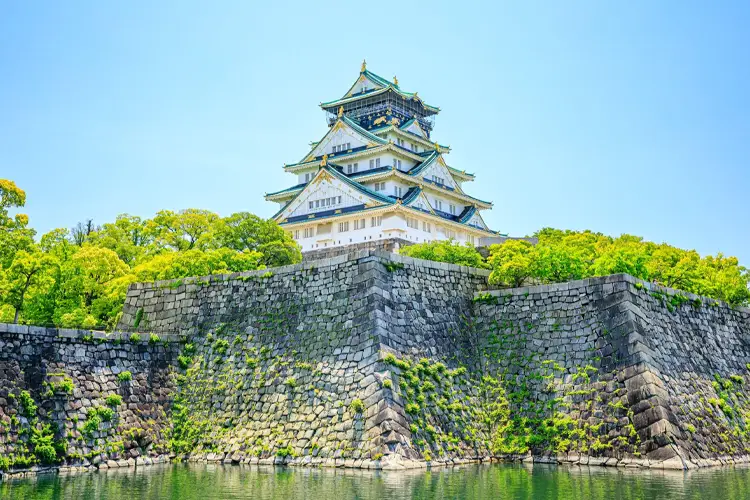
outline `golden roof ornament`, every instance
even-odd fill
[[[361,67],[361,73],[364,73],[366,70],[366,60],[363,59],[363,61]]]
[[[386,113],[387,115],[391,115],[392,113],[392,111],[390,105],[388,105]]]
[[[344,107],[342,106],[340,106],[338,110],[338,118],[341,118],[343,115],[344,111]]]
[[[435,149],[435,151],[438,153],[442,152],[441,151],[440,146],[437,142],[434,143]]]
[[[397,76],[394,75],[393,80],[393,82],[397,87],[399,84],[397,77]]]
[[[322,158],[320,166],[326,166],[328,163],[328,155],[326,154],[324,154]]]

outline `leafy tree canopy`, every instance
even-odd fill
[[[206,210],[160,211],[150,220],[127,214],[118,215],[115,220],[98,226],[91,219],[77,224],[70,229],[55,229],[43,235],[38,242],[34,241],[35,232],[28,227],[28,218],[22,214],[11,215],[10,211],[25,206],[26,193],[9,180],[0,179],[0,321],[12,321],[33,324],[52,324],[70,327],[114,326],[120,313],[128,286],[135,282],[169,279],[244,271],[295,263],[301,260],[300,248],[287,232],[273,222],[245,212],[233,214],[225,218]]]
[[[750,299],[750,273],[733,257],[726,257],[721,254],[702,258],[693,250],[683,250],[664,243],[660,244],[645,241],[640,237],[626,234],[616,238],[589,231],[564,231],[545,227],[534,235],[538,238],[538,244],[534,246],[526,242],[511,240],[491,247],[488,262],[492,268],[491,283],[509,286],[519,286],[528,280],[539,283],[552,283],[625,272],[641,279],[690,292],[719,299],[735,305],[747,304]]]
[[[442,241],[435,241],[403,247],[399,252],[403,255],[423,259],[481,268],[487,267],[482,256],[474,247],[469,244],[462,245],[452,240],[444,240]]]

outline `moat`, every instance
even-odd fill
[[[8,481],[0,485],[0,497],[18,499],[174,499],[285,499],[298,498],[321,499],[403,499],[409,498],[462,499],[480,498],[544,500],[603,499],[609,500],[710,499],[738,500],[750,498],[750,467],[711,468],[684,472],[680,471],[564,466],[503,464],[491,465],[471,465],[446,469],[377,472],[355,470],[189,464],[176,464],[103,471],[90,474],[50,475]]]

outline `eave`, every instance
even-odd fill
[[[461,192],[442,187],[428,180],[409,175],[392,167],[390,170],[370,173],[366,171],[351,176],[359,183],[369,181],[382,180],[392,177],[396,177],[405,181],[405,182],[415,184],[429,191],[464,201],[469,205],[475,205],[479,208],[486,209],[492,208],[493,204],[489,202],[472,197]]]
[[[318,182],[322,175],[329,175],[348,185],[374,201],[385,204],[391,204],[396,202],[393,199],[369,188],[349,178],[338,170],[337,166],[332,164],[321,165],[317,175],[307,184],[294,195],[292,199],[276,212],[271,218],[279,222],[281,221],[280,216],[289,206],[292,203],[311,185]],[[315,218],[312,213],[310,218]]]
[[[305,226],[310,224],[346,216],[356,216],[357,214],[366,213],[369,215],[375,215],[394,212],[407,215],[412,214],[421,216],[433,221],[437,224],[442,224],[454,228],[471,232],[481,236],[497,236],[498,233],[490,230],[486,230],[444,218],[438,215],[431,214],[415,208],[409,207],[399,203],[395,204],[364,208],[360,210],[343,213],[335,213],[326,216],[291,222],[280,222],[279,224],[286,229]]]
[[[435,149],[435,143],[430,141],[411,132],[404,130],[397,126],[391,124],[389,125],[368,130],[372,133],[376,135],[390,132],[394,132],[403,137],[412,141],[417,142],[429,149]],[[451,150],[449,146],[439,145],[441,151],[448,154]]]
[[[393,92],[403,99],[406,100],[415,100],[419,101],[423,108],[431,114],[439,114],[440,108],[428,105],[415,94],[407,93],[390,85],[388,86],[377,90],[365,92],[331,101],[321,103],[320,106],[323,110],[335,112],[339,106],[345,105],[366,98],[377,96],[389,92]]]
[[[348,161],[370,156],[384,152],[389,151],[397,153],[403,157],[419,162],[425,161],[424,157],[405,148],[400,147],[392,143],[387,142],[381,145],[353,151],[327,155],[329,163],[333,161],[337,162],[343,159]],[[319,165],[322,158],[322,155],[309,160],[294,164],[284,165],[284,171],[292,173],[296,173]]]

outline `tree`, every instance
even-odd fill
[[[16,253],[23,250],[30,250],[33,245],[33,239],[35,232],[27,227],[29,218],[24,214],[17,214],[13,217],[9,213],[9,209],[24,207],[26,200],[26,193],[12,181],[7,179],[0,179],[0,267],[6,268],[10,266]]]
[[[104,295],[106,285],[116,278],[126,275],[129,270],[128,266],[122,262],[114,251],[107,249],[87,245],[80,249],[77,253],[73,255],[68,264],[72,272],[72,277],[79,281],[84,305],[89,308],[94,300]]]
[[[232,249],[239,252],[248,251],[260,251],[263,255],[262,263],[267,266],[278,266],[296,263],[301,261],[301,252],[298,245],[289,234],[280,227],[275,221],[263,219],[253,214],[246,212],[239,212],[221,220],[216,227],[216,239],[219,246]]]
[[[57,258],[61,263],[67,261],[78,249],[71,241],[68,237],[68,231],[63,228],[59,228],[50,231],[42,236],[39,245],[40,250]]]
[[[654,247],[646,264],[648,279],[666,286],[686,290],[694,290],[700,275],[700,255],[694,250],[687,251],[665,244],[661,244]]]
[[[401,254],[411,257],[472,267],[483,268],[487,267],[481,254],[477,251],[475,247],[467,243],[462,245],[452,240],[435,241],[407,246],[400,249]]]
[[[181,251],[190,250],[194,248],[202,250],[214,246],[214,230],[220,216],[207,210],[193,209],[188,209],[178,212],[166,210],[158,212],[156,216],[147,223],[147,235],[153,238],[159,248]]]
[[[165,252],[135,267],[133,273],[137,281],[152,281],[197,276],[205,276],[213,274],[222,274],[253,270],[262,268],[261,260],[264,256],[259,252],[238,252],[225,248],[204,251],[195,249],[182,252]]]
[[[592,267],[592,274],[596,276],[601,276],[620,273],[625,273],[641,279],[648,279],[647,264],[650,258],[650,251],[652,244],[645,244],[641,237],[629,235],[622,235],[602,247],[598,256]]]
[[[3,287],[4,297],[4,302],[14,307],[14,315],[13,322],[18,323],[19,318],[29,294],[33,293],[36,289],[40,289],[53,283],[54,279],[48,271],[56,265],[56,260],[52,257],[38,251],[28,252],[24,250],[17,252],[10,267],[4,274],[4,283]]]
[[[149,247],[153,240],[153,235],[149,233],[146,222],[139,217],[126,214],[120,214],[116,218],[114,223],[106,223],[90,236],[90,241],[92,245],[110,249],[114,251],[122,261],[131,266],[141,257],[149,251]]]
[[[532,275],[533,271],[532,265],[534,261],[534,248],[532,244],[524,240],[508,240],[501,244],[491,246],[488,262],[492,269],[489,279],[490,284],[501,284],[516,287],[522,286],[525,281]]]
[[[697,281],[695,293],[717,298],[733,305],[739,305],[746,304],[750,299],[750,291],[748,287],[750,280],[750,274],[747,268],[740,266],[736,257],[726,257],[719,253],[716,257],[708,256],[700,261],[700,277]]]
[[[80,222],[74,227],[70,231],[71,237],[73,241],[77,246],[81,247],[87,241],[91,234],[97,231],[98,229],[94,224],[92,219],[87,219],[84,223]]]

